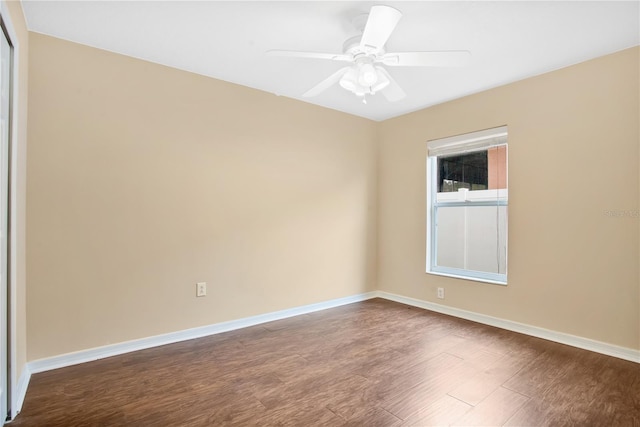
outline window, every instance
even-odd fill
[[[507,220],[508,198],[507,173],[507,127],[496,128],[432,141],[428,141],[427,176],[427,273],[437,274],[501,284],[507,283]]]

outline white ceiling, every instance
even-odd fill
[[[474,1],[386,1],[382,2],[356,1],[317,2],[303,1],[274,2],[270,1],[33,1],[25,0],[23,6],[29,30],[212,77],[375,120],[382,120],[617,51],[640,44],[640,1],[634,1],[500,1],[496,2]],[[462,68],[386,68],[408,94],[404,100],[392,104],[379,94],[371,97],[365,105],[355,96],[336,85],[314,98],[301,98],[303,93],[345,64],[326,60],[265,56],[266,50],[279,49],[341,53],[343,42],[357,33],[352,24],[353,17],[369,10],[373,4],[388,4],[402,11],[403,16],[387,44],[387,51],[468,50],[472,54],[470,66]]]

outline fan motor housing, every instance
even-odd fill
[[[370,56],[375,57],[385,54],[384,49],[379,49],[371,47],[365,46],[361,46],[362,34],[355,36],[350,38],[345,41],[343,45],[343,53],[352,55],[354,59],[364,56]]]

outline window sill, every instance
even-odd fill
[[[456,274],[436,271],[426,271],[427,274],[453,278],[466,280],[470,281],[486,283],[504,286],[507,286],[507,281],[503,281],[483,278]]]

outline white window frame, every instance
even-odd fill
[[[439,200],[437,191],[438,175],[437,157],[448,155],[457,155],[486,150],[490,148],[501,146],[507,146],[507,126],[506,126],[440,139],[427,141],[427,174],[426,178],[427,198],[427,234],[426,273],[502,285],[507,285],[507,254],[505,254],[505,274],[495,273],[441,266],[436,265],[437,253],[436,223],[437,209],[441,207],[470,206],[508,206],[508,189],[484,190],[442,194]],[[508,240],[505,234],[505,248]]]

